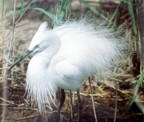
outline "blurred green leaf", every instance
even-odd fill
[[[59,20],[63,21],[64,19],[65,14],[66,16],[67,9],[70,9],[69,3],[70,5],[70,0],[61,0],[60,7],[59,5],[56,15],[58,19],[59,17]]]
[[[115,11],[109,18],[110,23],[112,23],[112,22],[114,19],[118,11],[118,7]]]
[[[24,0],[20,0],[21,6],[21,13],[23,13],[24,9]]]
[[[80,0],[80,2],[81,2],[85,5],[94,13],[99,16],[100,16],[100,13],[92,6],[87,2],[89,1],[84,0]]]
[[[56,17],[55,15],[41,8],[33,8],[31,9],[37,10],[43,13],[49,17],[53,20],[55,21]]]
[[[117,28],[118,28],[118,23],[120,15],[119,7],[116,11],[115,17],[114,20],[114,27]]]
[[[117,29],[119,25],[118,24],[120,16],[120,13],[122,8],[124,4],[124,2],[122,0],[119,5],[110,19],[110,21],[111,23],[113,19],[114,21],[114,25],[113,23],[114,28],[116,28]]]
[[[129,2],[127,2],[128,8],[128,9],[132,23],[133,31],[135,36],[137,36],[137,28],[134,14],[133,7],[133,0],[129,0]]]
[[[54,23],[58,25],[59,24],[63,23],[63,20],[56,15],[53,14],[41,8],[33,8],[31,9],[37,10],[43,13],[49,17],[54,21]]]
[[[143,69],[142,73],[141,73],[137,83],[135,87],[134,92],[132,97],[128,103],[128,108],[130,108],[130,107],[133,103],[137,95],[139,88],[142,83],[144,79],[144,71]]]
[[[84,0],[80,0],[80,2],[81,2],[89,8],[92,12],[98,16],[104,18],[102,19],[108,20],[104,15],[100,13],[92,6],[87,2],[89,1]]]
[[[17,10],[16,9],[15,14],[14,11],[10,11],[6,13],[6,18],[13,17],[14,14],[16,15],[14,16],[18,16],[22,14],[21,9]]]

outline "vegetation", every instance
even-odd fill
[[[106,21],[116,29],[122,26],[131,32],[131,36],[133,45],[133,54],[131,57],[132,62],[129,67],[122,67],[122,70],[125,70],[124,73],[129,73],[133,76],[126,78],[126,76],[122,77],[118,78],[121,82],[116,85],[117,86],[112,86],[108,84],[100,83],[100,86],[93,85],[89,88],[82,88],[83,93],[81,93],[82,99],[85,95],[92,99],[91,105],[94,112],[93,118],[96,120],[101,120],[98,118],[105,119],[100,115],[98,114],[97,109],[95,110],[96,103],[94,101],[100,102],[101,104],[102,100],[96,100],[102,98],[106,101],[113,102],[115,107],[113,120],[115,121],[121,117],[117,112],[117,110],[121,111],[126,109],[130,110],[133,104],[138,101],[142,103],[144,98],[143,93],[143,85],[144,73],[143,66],[144,58],[143,53],[144,43],[144,29],[142,29],[144,23],[144,19],[140,16],[144,10],[144,0],[138,0],[140,1],[132,0],[114,0],[110,3],[106,2],[101,3],[96,1],[80,0],[63,0],[59,1],[55,0],[19,0],[19,2],[16,0],[9,0],[11,5],[9,8],[8,1],[0,0],[1,18],[0,24],[2,29],[1,30],[1,56],[2,56],[0,65],[1,67],[1,80],[3,84],[3,94],[0,101],[4,104],[8,104],[11,106],[16,106],[21,105],[30,101],[24,102],[27,100],[21,100],[21,102],[16,103],[17,99],[13,100],[9,98],[9,92],[6,91],[11,88],[13,92],[18,88],[23,90],[22,96],[24,96],[24,89],[23,89],[25,85],[20,80],[24,79],[24,73],[26,68],[27,62],[19,66],[20,68],[11,72],[8,72],[8,68],[12,63],[14,58],[19,57],[15,55],[17,51],[16,45],[16,36],[15,29],[18,27],[17,24],[27,18],[27,15],[31,12],[36,14],[40,12],[40,15],[45,16],[46,20],[51,21],[52,25],[61,24],[65,21],[69,19],[75,17],[73,18],[79,19],[84,16],[85,13],[90,13],[90,17],[102,18]],[[0,113],[6,113],[6,106],[0,106],[3,108],[3,112]],[[118,108],[118,106],[127,105],[123,109]],[[91,112],[83,115],[90,117]],[[116,95],[115,99],[107,96],[107,95],[111,96]],[[122,95],[121,98],[124,98],[124,100],[121,100],[118,95]],[[114,90],[115,94],[109,92]],[[66,108],[70,105],[65,104]],[[4,115],[2,120],[6,119]],[[143,105],[138,109],[142,109]],[[112,11],[105,11],[109,9]],[[22,72],[19,70],[18,69],[22,69]],[[135,86],[131,88],[129,86]],[[89,104],[84,103],[88,106]],[[113,78],[109,80],[114,80]],[[87,90],[89,92],[84,92]],[[107,102],[102,102],[105,104]],[[125,87],[129,89],[125,89]],[[74,7],[79,6],[76,8]],[[111,105],[111,103],[108,104]]]

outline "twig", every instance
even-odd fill
[[[95,122],[97,122],[97,118],[96,111],[94,103],[94,99],[93,96],[91,96],[93,109],[95,120]],[[90,79],[90,77],[88,78],[91,91],[92,94],[92,89]]]
[[[2,101],[12,104],[16,104],[12,102],[5,99],[1,97],[0,96],[0,100],[2,100]]]
[[[116,93],[115,104],[114,117],[114,122],[116,122],[117,112],[117,106],[118,94],[118,90],[117,92],[118,86],[118,82],[114,83],[116,84]]]

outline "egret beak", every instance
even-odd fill
[[[20,57],[9,69],[10,70],[21,61],[26,57],[30,55],[34,50],[38,48],[38,45],[36,45],[32,50],[28,50],[21,56]]]

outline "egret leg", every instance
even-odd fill
[[[70,121],[73,122],[74,118],[73,111],[73,104],[72,97],[72,93],[70,89],[70,99],[71,103],[70,110]]]
[[[97,122],[97,118],[96,111],[94,103],[94,99],[92,95],[91,97],[92,99],[93,111],[95,119],[95,122]],[[88,79],[91,92],[92,94],[93,92],[93,90],[91,85],[91,81],[90,76]]]
[[[59,116],[58,120],[60,121],[60,113],[61,109],[64,104],[65,100],[65,94],[64,89],[61,89],[60,94],[60,102],[58,110],[58,118]]]
[[[79,90],[77,90],[78,103],[78,122],[81,122],[81,101],[80,97]]]

